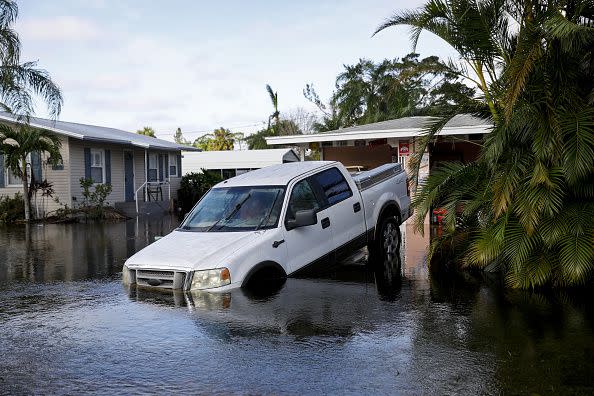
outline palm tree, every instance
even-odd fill
[[[148,126],[145,126],[144,128],[137,130],[137,132],[135,133],[142,135],[154,138],[156,138],[155,132],[153,128]]]
[[[431,0],[421,9],[398,13],[379,27],[378,31],[397,25],[411,25],[414,46],[421,31],[430,31],[443,39],[459,53],[461,62],[450,66],[452,71],[475,83],[482,95],[460,110],[470,110],[493,121],[493,130],[485,140],[478,162],[470,164],[449,163],[434,171],[419,187],[413,201],[418,227],[433,207],[440,206],[448,210],[444,235],[433,240],[430,249],[431,257],[452,253],[462,267],[498,268],[505,272],[508,285],[521,288],[579,285],[592,280],[594,272],[594,114],[594,28],[594,8],[590,0],[542,1],[535,0],[522,2],[500,0]],[[426,146],[449,118],[445,117],[429,128],[422,142]]]
[[[279,124],[280,118],[280,113],[278,109],[278,93],[273,91],[273,90],[269,84],[266,84],[266,89],[269,95],[272,104],[274,108],[274,112],[269,116],[268,123],[268,129],[270,129],[271,120],[274,119],[275,121],[275,125]]]
[[[514,38],[509,26],[510,22],[505,11],[513,1],[505,0],[488,0],[484,1],[470,0],[431,0],[418,10],[398,12],[379,26],[374,34],[392,26],[405,25],[411,27],[411,41],[415,50],[420,34],[424,31],[431,32],[443,40],[459,53],[461,63],[450,63],[451,71],[476,85],[482,92],[493,117],[497,117],[497,111],[494,101],[492,89],[493,83],[497,80],[502,64],[510,61],[514,48]]]
[[[14,128],[4,124],[0,124],[0,152],[4,153],[4,158],[7,169],[22,180],[23,193],[25,204],[25,220],[29,221],[31,217],[31,208],[28,183],[30,174],[27,165],[27,157],[31,154],[35,152],[48,154],[48,163],[57,164],[62,158],[60,153],[61,141],[56,135],[44,130],[32,128],[22,124]]]
[[[185,139],[181,130],[182,129],[178,127],[175,132],[174,135],[174,140],[177,144],[184,145],[190,145],[190,142],[189,142]]]
[[[33,95],[38,96],[47,104],[49,113],[52,118],[57,118],[60,113],[63,101],[60,89],[51,79],[45,70],[37,68],[37,62],[30,62],[20,63],[20,42],[18,36],[12,27],[18,15],[18,6],[14,0],[0,0],[0,109],[16,114],[18,120],[27,120],[34,110]]]
[[[16,115],[17,124],[14,128],[0,124],[0,153],[4,154],[6,168],[23,181],[26,220],[30,220],[30,200],[28,184],[27,156],[34,152],[45,152],[49,154],[50,162],[58,162],[61,158],[59,150],[60,142],[58,138],[46,131],[36,130],[27,126],[29,117],[34,111],[34,101],[35,97],[42,99],[47,105],[50,116],[55,119],[59,116],[63,101],[59,87],[53,82],[45,70],[37,68],[37,62],[30,62],[20,63],[20,41],[12,26],[18,15],[18,6],[14,0],[0,0],[0,109]]]
[[[227,129],[222,127],[213,131],[213,133],[204,135],[196,139],[194,143],[194,146],[204,151],[220,151],[233,150],[235,141],[236,143],[243,139],[243,133],[234,133]]]
[[[209,146],[209,150],[219,150],[217,151],[226,150],[233,150],[233,146],[235,135],[228,129],[222,127],[213,131],[213,137],[210,145]]]

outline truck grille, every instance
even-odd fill
[[[183,289],[185,284],[186,276],[186,272],[175,271],[153,270],[136,270],[136,283],[140,286],[151,287],[163,289]]]

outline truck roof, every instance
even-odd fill
[[[273,185],[286,185],[294,178],[314,170],[323,168],[331,164],[337,164],[337,162],[329,161],[307,161],[303,162],[296,162],[274,165],[248,172],[218,183],[214,188],[242,186]]]

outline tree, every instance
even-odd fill
[[[249,150],[256,150],[269,149],[270,147],[266,142],[265,137],[274,136],[274,131],[270,128],[265,128],[245,137],[246,142]]]
[[[434,56],[429,57],[419,60],[419,54],[411,53],[400,59],[391,60],[387,59],[377,63],[362,58],[356,65],[345,65],[345,70],[339,74],[336,80],[336,90],[331,101],[337,110],[337,115],[344,126],[358,125],[415,115],[427,114],[434,104],[430,93],[448,83],[450,84],[450,90],[445,90],[441,96],[449,94],[452,89],[462,85],[455,85],[459,77],[455,74],[450,72],[447,66]],[[471,97],[475,90],[466,88],[463,94],[447,98],[446,101],[461,97],[466,98],[469,93]]]
[[[266,89],[269,96],[274,109],[274,112],[269,116],[268,121],[268,129],[270,129],[271,124],[271,120],[274,119],[276,124],[279,122],[280,118],[280,113],[278,109],[278,93],[273,91],[270,85],[266,84]]]
[[[0,152],[4,153],[4,157],[6,168],[16,176],[22,179],[23,193],[25,204],[25,221],[31,220],[31,200],[28,183],[30,176],[27,165],[27,157],[33,153],[47,153],[49,164],[57,164],[62,158],[60,153],[61,141],[56,135],[44,130],[36,129],[23,124],[12,127],[0,123]]]
[[[0,151],[4,156],[6,168],[16,176],[22,178],[25,206],[25,219],[29,222],[31,215],[31,206],[28,182],[29,178],[27,167],[27,156],[34,152],[49,152],[51,162],[56,162],[60,160],[60,141],[56,136],[46,131],[36,130],[27,126],[29,117],[34,111],[35,98],[39,98],[46,104],[51,118],[57,118],[60,113],[63,100],[59,87],[52,81],[46,70],[36,68],[37,62],[29,62],[21,63],[20,58],[21,43],[18,36],[12,27],[18,16],[18,7],[15,1],[9,0],[0,0],[0,109],[15,114],[17,122],[16,126],[0,125]]]
[[[233,133],[228,129],[222,127],[213,131],[213,133],[201,136],[194,141],[194,146],[204,151],[217,151],[234,150],[234,142],[243,139],[243,134],[239,133]]]
[[[181,130],[182,129],[178,127],[174,135],[174,140],[177,144],[184,145],[190,145],[192,144],[185,139]]]
[[[313,84],[306,84],[303,93],[306,99],[318,107],[318,108],[322,114],[322,118],[314,123],[312,127],[314,131],[321,132],[336,130],[343,126],[341,121],[338,115],[338,111],[334,101],[330,100],[329,104],[327,105],[321,100],[314,87]]]
[[[287,121],[293,125],[285,124],[284,127],[279,129],[279,135],[284,135],[307,134],[315,132],[315,125],[318,121],[318,118],[316,114],[308,111],[300,107],[285,112],[285,114],[280,121]]]
[[[34,111],[34,98],[38,97],[46,103],[51,118],[57,118],[60,113],[63,100],[60,89],[51,79],[47,71],[37,68],[37,62],[20,63],[20,48],[21,44],[17,33],[11,28],[18,16],[18,7],[15,1],[9,0],[0,0],[0,109],[17,115],[17,120],[27,122],[29,117]]]
[[[594,65],[591,61],[594,56],[594,10],[590,1],[529,1],[519,2],[507,0],[432,0],[419,10],[399,12],[379,27],[378,31],[397,25],[411,25],[414,46],[422,31],[432,32],[452,46],[459,54],[460,62],[448,64],[450,71],[474,83],[482,97],[460,105],[458,111],[469,111],[491,120],[494,126],[485,141],[478,162],[469,164],[449,163],[437,169],[420,185],[413,200],[418,228],[432,207],[445,207],[447,211],[443,235],[432,242],[429,256],[451,255],[461,267],[498,268],[504,272],[509,286],[520,288],[581,285],[592,280],[594,269],[594,106]],[[427,129],[421,143],[426,146],[454,113],[453,111]]]
[[[400,59],[386,59],[377,63],[362,58],[356,65],[344,65],[344,70],[336,77],[336,89],[327,105],[323,103],[312,85],[308,83],[303,92],[305,97],[323,113],[322,119],[314,126],[319,131],[332,130],[355,125],[359,125],[409,116],[439,114],[451,108],[456,107],[471,100],[476,90],[463,84],[459,75],[455,73],[435,56],[419,59],[419,54],[411,53]]]
[[[155,132],[153,128],[148,126],[146,126],[142,129],[138,129],[136,133],[141,135],[148,136],[154,138],[156,138]]]

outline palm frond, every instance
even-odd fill
[[[4,65],[0,66],[0,96],[5,106],[11,109],[16,114],[20,116],[29,116],[33,111],[32,93],[39,96],[48,104],[48,112],[52,118],[56,118],[60,114],[63,101],[62,95],[60,89],[51,79],[46,70],[36,68],[36,62],[28,62],[21,65]]]

